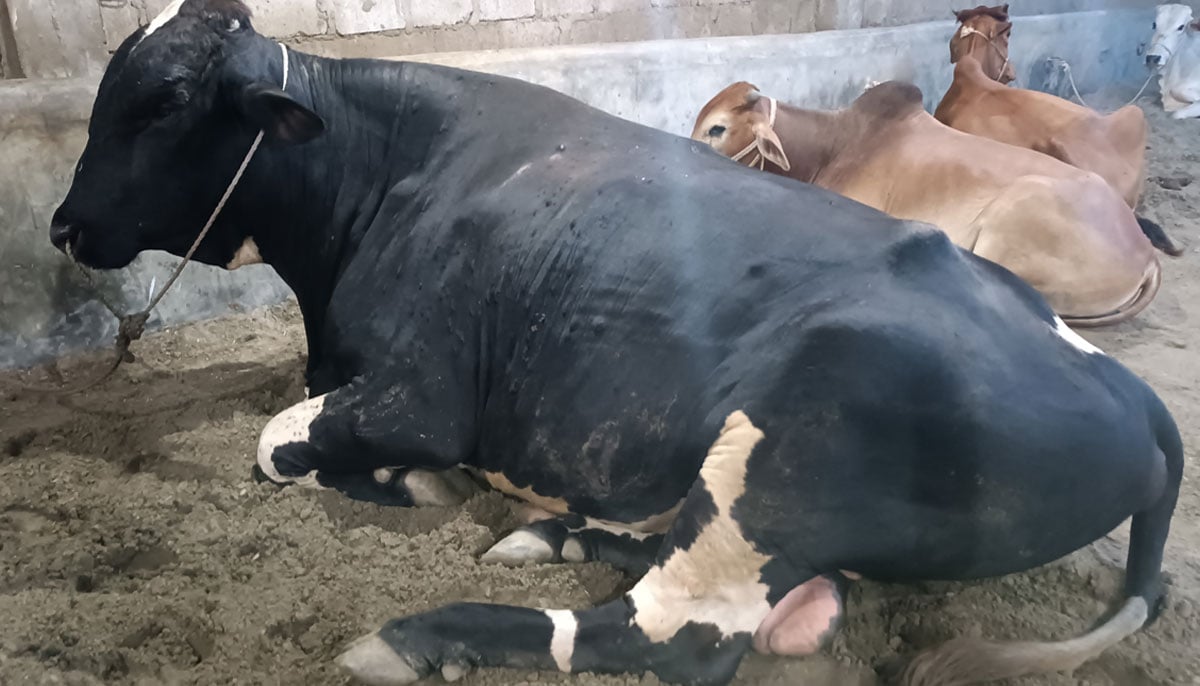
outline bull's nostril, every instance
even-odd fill
[[[68,243],[73,243],[78,235],[79,231],[76,225],[68,223],[53,222],[49,231],[49,237],[52,244],[60,251],[66,252],[66,247]]]

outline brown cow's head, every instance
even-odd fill
[[[988,77],[1005,84],[1015,80],[1015,72],[1009,58],[1009,42],[1012,26],[1008,14],[1008,4],[993,7],[979,6],[973,9],[957,11],[954,15],[961,25],[950,40],[950,63],[956,63],[965,55],[969,55],[979,62]]]
[[[708,102],[700,111],[691,138],[707,144],[722,154],[749,166],[755,166],[760,161],[770,162],[786,172],[790,169],[790,164],[772,124],[771,117],[771,99],[762,96],[754,85],[746,82],[737,82],[725,88]]]

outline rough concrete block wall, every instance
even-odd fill
[[[328,7],[332,28],[338,33],[346,36],[359,34],[402,29],[406,27],[406,20],[397,0],[329,0]]]
[[[92,73],[102,70],[107,58],[99,4],[94,0],[7,0],[9,16],[19,58],[26,74],[31,76],[64,77]]]
[[[714,93],[734,79],[749,79],[774,96],[809,107],[839,107],[852,101],[868,82],[895,79],[911,80],[924,90],[928,107],[945,91],[952,73],[945,47],[955,25],[947,21],[917,26],[789,35],[426,55],[409,57],[527,79],[565,92],[615,114],[676,133],[686,134],[697,109]],[[96,78],[55,80],[14,80],[0,84],[0,273],[0,367],[26,365],[67,350],[109,343],[115,325],[69,264],[47,241],[48,219],[69,185],[75,161],[86,139],[87,118],[95,92]],[[1144,9],[1121,13],[1093,12],[1018,20],[1012,45],[1021,82],[1037,89],[1043,85],[1045,57],[1056,53],[1069,60],[1083,92],[1119,81],[1135,88],[1146,73],[1135,49],[1148,33],[1152,12]],[[203,318],[282,299],[287,291],[266,265],[255,265],[230,272],[193,264],[161,303],[151,324],[155,326]],[[100,284],[107,297],[128,311],[144,306],[152,279],[161,280],[176,260],[158,253],[141,256],[130,268],[102,275]]]

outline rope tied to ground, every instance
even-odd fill
[[[45,386],[23,385],[20,390],[41,395],[71,395],[96,387],[110,377],[125,362],[133,362],[134,358],[130,349],[133,342],[139,340],[144,334],[146,325],[152,312],[175,283],[216,221],[240,181],[262,142],[265,132],[260,129],[229,184],[200,232],[161,289],[154,293],[154,281],[151,282],[151,296],[145,308],[134,313],[122,314],[114,304],[108,300],[97,286],[90,272],[76,259],[70,244],[66,245],[68,257],[82,275],[97,298],[118,321],[118,329],[114,342],[112,359],[94,378],[77,385],[49,387]],[[286,46],[280,44],[283,59],[281,88],[286,91],[289,72],[289,55]]]

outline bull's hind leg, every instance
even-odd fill
[[[453,677],[472,667],[501,666],[581,672],[621,673],[651,671],[668,683],[723,684],[730,682],[757,629],[771,611],[770,590],[761,578],[767,563],[779,564],[746,540],[733,512],[734,502],[744,494],[747,459],[763,435],[740,411],[729,417],[667,536],[654,566],[625,597],[588,611],[540,610],[481,604],[455,604],[421,615],[389,621],[381,630],[359,640],[338,658],[338,663],[367,684],[404,685],[439,671]],[[798,574],[792,580],[812,577]]]
[[[971,684],[1049,672],[1074,670],[1156,619],[1162,608],[1165,591],[1161,576],[1164,549],[1178,497],[1184,466],[1183,445],[1174,421],[1160,403],[1154,399],[1151,415],[1159,445],[1148,468],[1159,474],[1147,498],[1149,507],[1133,515],[1126,566],[1125,599],[1119,611],[1089,632],[1071,639],[1056,641],[999,642],[973,638],[957,638],[918,655],[908,666],[902,680],[903,686],[941,686],[945,684]]]
[[[335,489],[354,499],[388,505],[454,505],[462,502],[475,488],[469,478],[453,467],[459,463],[462,450],[457,431],[445,428],[445,418],[423,423],[419,415],[400,410],[396,394],[365,386],[349,385],[291,406],[271,419],[261,433],[254,476],[279,484]]]

